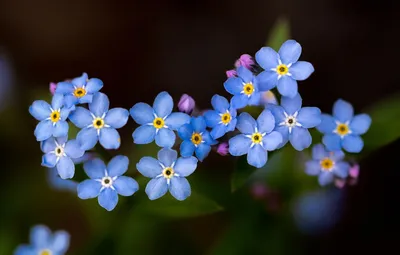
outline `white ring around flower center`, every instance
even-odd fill
[[[284,111],[285,119],[283,122],[279,123],[279,126],[287,126],[289,129],[289,133],[291,133],[293,128],[293,127],[297,126],[299,127],[303,126],[297,121],[297,119],[298,112],[296,112],[292,115],[289,115],[285,112]]]
[[[110,177],[110,176],[106,176],[101,179],[101,184],[104,188],[108,188],[112,186],[113,184],[113,180],[114,182],[113,178]]]

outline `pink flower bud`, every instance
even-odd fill
[[[254,60],[253,59],[250,55],[246,54],[242,54],[239,59],[235,62],[235,67],[237,67],[237,68],[241,66],[245,67],[247,69],[251,69],[252,65],[254,64]]]
[[[195,106],[195,102],[193,98],[186,94],[182,95],[178,104],[178,107],[179,111],[184,112],[190,114],[193,110]]]
[[[237,76],[237,74],[236,70],[233,69],[231,70],[226,71],[226,74],[228,78],[235,77]]]
[[[224,142],[224,143],[219,144],[217,148],[217,153],[223,156],[226,156],[229,152],[229,148],[228,143]]]
[[[335,183],[334,181],[336,187],[341,189],[342,188],[346,185],[346,180],[342,179],[335,179]]]
[[[250,192],[255,199],[266,199],[270,192],[267,186],[263,183],[253,183],[250,188]]]
[[[51,94],[54,95],[57,85],[56,83],[50,82],[49,89]]]
[[[354,165],[350,168],[349,173],[350,177],[354,178],[358,178],[359,174],[359,166],[360,165],[356,164]]]

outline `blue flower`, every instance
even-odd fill
[[[41,150],[45,153],[42,158],[42,166],[50,168],[56,167],[59,175],[63,179],[68,179],[73,177],[75,172],[75,167],[74,163],[71,159],[76,159],[82,157],[85,151],[80,148],[80,144],[75,140],[71,140],[67,142],[67,137],[63,137],[55,138],[51,137],[41,143]]]
[[[82,129],[77,135],[77,139],[80,144],[82,149],[87,150],[93,149],[98,141],[106,149],[118,149],[120,146],[120,134],[115,130],[122,127],[128,122],[129,113],[126,109],[120,108],[114,108],[109,110],[109,98],[104,94],[99,92],[94,95],[92,103],[89,104],[89,110],[82,107],[78,107],[70,114],[69,118],[74,125]]]
[[[270,104],[267,105],[267,109],[271,110],[276,122],[275,126],[275,130],[281,133],[283,141],[280,147],[284,146],[289,141],[296,150],[300,151],[311,146],[312,138],[307,128],[311,128],[315,127],[321,123],[321,112],[319,108],[315,107],[305,107],[301,108],[302,104],[302,98],[298,93],[294,98],[282,97],[281,102],[281,106]]]
[[[46,226],[41,225],[37,225],[31,229],[30,238],[31,245],[22,245],[18,246],[14,253],[16,255],[64,255],[69,247],[70,236],[67,232],[63,231],[56,231],[53,235],[51,232]]]
[[[178,130],[183,125],[190,121],[190,116],[184,113],[176,112],[171,114],[173,107],[173,101],[171,96],[166,92],[160,92],[154,100],[153,107],[145,103],[137,103],[129,110],[132,117],[140,126],[132,133],[134,143],[139,144],[147,144],[153,142],[155,138],[156,144],[161,147],[165,147],[169,148],[173,146],[175,142],[176,136],[173,130]]]
[[[89,161],[84,164],[84,169],[87,175],[91,178],[80,183],[77,188],[78,197],[82,199],[88,199],[98,197],[98,204],[109,211],[113,210],[116,206],[118,202],[118,194],[124,196],[132,196],[139,188],[138,184],[132,177],[122,176],[127,170],[129,163],[129,159],[125,156],[118,155],[111,159],[107,166],[106,166],[102,160],[96,159]]]
[[[257,63],[265,70],[256,77],[259,83],[259,90],[264,91],[269,90],[277,86],[279,93],[283,96],[294,98],[298,92],[298,86],[296,81],[301,81],[306,79],[313,73],[314,69],[311,63],[303,61],[298,61],[302,50],[300,44],[293,40],[287,40],[281,47],[278,53],[270,47],[263,47],[257,52],[255,56]]]
[[[191,195],[191,188],[189,183],[185,177],[186,177],[193,173],[197,166],[197,159],[192,156],[184,158],[177,158],[177,152],[168,148],[163,148],[158,153],[158,160],[151,157],[143,157],[136,166],[139,172],[145,177],[152,178],[148,183],[145,191],[151,201],[164,196],[169,189],[172,196],[181,201],[184,200]]]
[[[360,136],[368,131],[371,123],[371,119],[369,115],[365,114],[361,114],[354,116],[354,111],[351,104],[343,100],[339,99],[335,103],[333,107],[333,116],[325,114],[322,114],[322,120],[321,124],[317,126],[317,129],[324,134],[323,141],[328,150],[332,151],[344,149],[348,152],[357,153],[361,151],[364,145],[363,141]]]
[[[74,105],[78,104],[91,103],[93,98],[93,95],[97,92],[103,87],[103,83],[100,79],[94,78],[88,79],[88,75],[84,72],[81,77],[74,78],[71,82],[59,82],[55,92],[65,95],[65,104],[68,108]]]
[[[342,161],[345,155],[342,151],[336,151],[330,152],[326,151],[322,144],[316,144],[312,149],[312,160],[306,162],[306,174],[314,176],[319,174],[318,180],[320,185],[324,186],[332,182],[335,176],[341,178],[345,178],[348,176],[350,165],[346,162]]]
[[[192,156],[194,152],[197,158],[202,162],[208,155],[211,150],[211,145],[217,144],[217,141],[214,140],[206,129],[206,122],[203,116],[198,117],[191,117],[190,123],[186,124],[179,128],[178,133],[179,136],[183,141],[180,146],[180,152],[183,157],[187,157]]]
[[[212,128],[210,135],[215,139],[222,137],[226,133],[234,130],[236,126],[237,121],[236,117],[237,113],[235,109],[230,105],[227,99],[223,97],[218,95],[214,95],[211,101],[212,105],[215,110],[211,110],[207,111],[204,115],[205,120],[208,127]]]
[[[232,156],[241,156],[247,154],[247,160],[249,164],[255,167],[260,168],[266,164],[268,157],[267,151],[272,151],[278,148],[278,147],[282,142],[282,135],[278,132],[273,130],[275,126],[275,118],[269,110],[265,109],[258,117],[257,121],[250,115],[244,112],[238,117],[237,128],[242,134],[237,135],[229,140],[229,151]]]
[[[52,136],[57,137],[67,136],[69,128],[68,124],[66,120],[69,114],[72,109],[68,109],[62,106],[64,100],[62,95],[58,94],[53,96],[51,106],[46,102],[42,100],[38,100],[33,102],[29,109],[30,114],[40,122],[36,127],[34,134],[36,137],[37,141],[44,141]]]
[[[231,102],[233,108],[238,109],[242,108],[248,105],[258,105],[260,101],[261,96],[259,87],[256,79],[252,72],[242,66],[237,69],[237,73],[238,77],[230,77],[224,84],[225,89],[231,94],[233,95]]]

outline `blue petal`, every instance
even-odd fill
[[[283,107],[276,105],[271,104],[267,104],[266,109],[270,110],[272,113],[274,117],[276,125],[284,121],[286,117],[285,118],[284,111]]]
[[[341,178],[345,178],[347,177],[349,173],[350,165],[346,162],[336,162],[335,167],[333,170],[333,173],[337,176]]]
[[[186,124],[190,123],[191,117],[185,113],[177,112],[169,115],[165,120],[165,124],[167,125],[169,129],[177,131],[179,128],[185,124]]]
[[[60,137],[67,136],[68,134],[69,126],[67,122],[65,121],[59,120],[55,125],[53,129],[53,136],[56,137]]]
[[[67,142],[65,146],[65,153],[66,153],[68,157],[73,158],[79,158],[83,156],[85,151],[80,148],[80,145],[78,141],[76,140],[71,140]]]
[[[33,248],[29,245],[19,245],[14,252],[14,255],[37,255],[36,249]]]
[[[68,116],[69,117],[70,112],[75,110],[75,106],[73,106],[70,108],[63,107],[60,112],[60,120],[64,121],[67,120]]]
[[[113,186],[120,195],[125,196],[130,196],[134,194],[139,188],[139,186],[138,184],[133,178],[125,176],[120,176],[113,182]]]
[[[227,99],[226,98],[216,94],[216,95],[213,96],[211,100],[211,103],[214,109],[220,113],[224,113],[229,109],[230,105]]]
[[[85,150],[86,151],[92,149],[96,144],[98,140],[97,130],[91,127],[92,128],[85,128],[80,131],[77,135],[77,139],[80,145],[81,149]]]
[[[132,136],[133,136],[134,143],[139,144],[147,144],[153,142],[156,134],[156,129],[152,126],[148,125],[144,125],[139,127],[133,132]]]
[[[245,112],[244,112],[239,115],[237,125],[236,127],[241,133],[246,134],[252,134],[255,132],[256,124],[257,126],[256,122],[253,117],[249,114]]]
[[[326,146],[327,150],[332,151],[340,150],[341,148],[341,139],[338,135],[334,134],[327,134],[329,135],[325,135],[322,140],[323,144]]]
[[[152,179],[149,181],[146,187],[145,191],[148,196],[150,200],[154,200],[159,198],[166,194],[167,190],[168,192],[168,187],[166,179],[162,177],[159,178],[153,179]]]
[[[247,95],[243,94],[237,94],[231,98],[231,104],[234,109],[239,109],[243,108],[248,105],[249,97]]]
[[[103,161],[97,158],[95,159],[94,159],[85,163],[83,167],[86,174],[92,179],[101,179],[105,176],[105,172],[106,166]]]
[[[134,120],[134,121],[140,125],[144,125],[150,123],[152,123],[154,119],[154,111],[152,107],[145,103],[136,103],[130,110],[130,114]]]
[[[227,126],[226,126],[223,124],[219,124],[217,125],[211,130],[210,135],[211,135],[213,139],[217,139],[223,136],[227,131]]]
[[[286,145],[289,140],[289,128],[287,126],[283,125],[281,126],[277,126],[274,131],[276,131],[280,133],[282,137],[282,141],[276,149],[282,148],[282,147]]]
[[[231,132],[235,130],[237,122],[237,121],[236,117],[234,120],[233,118],[226,128],[226,132]]]
[[[328,155],[325,149],[324,145],[320,144],[316,144],[318,145],[313,146],[312,151],[312,158],[315,160],[321,160]]]
[[[73,93],[74,91],[74,87],[72,83],[68,82],[59,82],[56,87],[55,93],[59,93],[64,95]]]
[[[210,145],[214,145],[218,144],[218,141],[217,141],[213,139],[208,131],[205,131],[204,133],[203,131],[202,138],[205,144]]]
[[[151,157],[144,157],[140,159],[140,160],[136,165],[137,170],[145,177],[154,178],[160,174],[161,174],[163,169],[159,163],[159,161]]]
[[[51,105],[53,109],[53,110],[57,110],[61,108],[62,108],[62,107],[64,103],[64,96],[61,94],[54,94],[53,98],[52,99]]]
[[[334,177],[333,173],[329,172],[322,171],[319,176],[318,179],[318,181],[321,186],[325,186],[333,182]]]
[[[167,128],[161,128],[163,129],[159,129],[155,137],[155,141],[158,146],[161,147],[171,148],[175,143],[176,136],[174,132],[171,130]]]
[[[312,138],[308,130],[304,128],[300,127],[296,127],[292,129],[292,132],[290,136],[290,141],[292,145],[297,151],[301,151],[310,146],[312,142]]]
[[[120,176],[124,174],[128,169],[129,164],[129,160],[128,157],[120,155],[117,155],[111,159],[107,166],[108,173],[110,177]]]
[[[343,138],[343,141],[342,145],[344,150],[351,153],[358,153],[362,150],[364,145],[363,141],[360,136],[356,135],[348,135]]]
[[[261,98],[261,93],[257,92],[255,92],[249,97],[248,101],[248,105],[254,106],[258,106],[260,104]]]
[[[298,61],[289,68],[289,71],[291,75],[292,73],[292,78],[296,80],[301,81],[306,79],[314,72],[314,68],[312,64],[308,62],[304,61]]]
[[[53,236],[52,245],[51,250],[56,254],[64,254],[67,250],[69,247],[70,239],[70,235],[65,231],[56,231]]]
[[[88,94],[78,99],[78,103],[81,104],[91,103],[93,100],[93,96],[92,94]]]
[[[54,137],[50,137],[50,138],[42,142],[41,143],[41,148],[42,152],[47,153],[51,151],[54,151],[56,147],[56,145]]]
[[[34,134],[38,142],[39,141],[43,141],[51,137],[53,133],[53,123],[49,120],[44,120],[40,122],[39,122],[35,129]]]
[[[343,160],[345,156],[345,154],[342,150],[338,150],[338,151],[329,152],[329,157],[336,162],[339,161]]]
[[[278,146],[282,143],[283,139],[281,133],[277,131],[272,131],[272,132],[268,134],[263,137],[263,146],[265,150],[272,151],[278,148]]]
[[[286,64],[295,63],[299,59],[302,50],[301,45],[294,40],[287,40],[280,48],[278,53],[282,62],[282,63]]]
[[[102,115],[108,111],[109,107],[109,101],[108,97],[104,94],[100,92],[99,92],[95,94],[93,98],[92,103],[89,104],[89,110],[97,117],[102,117]]]
[[[256,62],[264,69],[266,70],[270,70],[271,68],[275,68],[277,67],[279,63],[278,62],[279,57],[275,50],[269,47],[262,47],[255,55]]]
[[[106,115],[104,119],[104,122],[109,125],[113,128],[117,129],[122,127],[127,123],[129,115],[129,113],[126,109],[120,108],[114,108],[110,110],[109,110]]]
[[[224,82],[224,87],[226,90],[228,92],[233,95],[237,95],[241,93],[243,89],[243,83],[241,79],[237,77],[232,77],[228,79]]]
[[[313,160],[311,160],[306,162],[306,168],[305,170],[306,174],[313,176],[318,175],[321,171],[321,166],[319,161]]]
[[[252,82],[254,76],[252,72],[246,68],[242,66],[241,66],[236,70],[238,75],[245,83]]]
[[[336,119],[342,123],[344,123],[351,120],[353,117],[354,112],[353,108],[351,104],[341,99],[339,99],[334,103],[333,110],[333,115]]]
[[[29,108],[29,111],[32,116],[39,121],[45,120],[45,119],[49,118],[51,113],[50,106],[48,103],[42,100],[37,100],[36,102],[35,100]]]
[[[266,164],[267,160],[267,153],[261,145],[258,144],[254,146],[248,151],[247,158],[247,160],[249,164],[257,168],[261,168],[262,167]]]
[[[211,150],[211,146],[208,145],[204,143],[201,144],[196,147],[195,151],[196,157],[200,160],[198,161],[203,161],[208,155]]]
[[[155,99],[153,106],[154,110],[158,117],[164,118],[170,114],[171,114],[173,106],[173,100],[171,96],[166,92],[160,92]]]
[[[198,161],[195,157],[191,156],[192,157],[183,158],[179,158],[176,162],[174,166],[174,169],[175,173],[179,174],[179,176],[185,177],[190,175],[194,172],[197,167],[197,163]]]
[[[234,156],[241,156],[248,153],[249,150],[252,143],[251,139],[247,137],[244,135],[241,134],[234,137],[229,140],[229,153]]]
[[[99,141],[102,146],[106,149],[117,149],[120,147],[121,141],[120,136],[117,130],[113,128],[102,128],[100,132]]]
[[[89,179],[90,180],[85,180],[77,185],[77,194],[80,199],[87,199],[94,198],[98,196],[102,187],[101,183],[98,181],[93,180]]]
[[[257,119],[257,123],[258,131],[261,133],[269,133],[274,129],[275,125],[275,119],[271,111],[267,109],[263,110]]]
[[[282,97],[281,100],[281,105],[285,110],[285,111],[288,115],[292,115],[300,110],[302,105],[302,99],[299,93],[296,96],[292,98],[286,97]]]
[[[298,123],[299,123],[305,128],[312,128],[317,126],[320,125],[321,121],[321,112],[319,108],[315,107],[303,107],[299,112],[297,119]]]
[[[262,72],[256,77],[259,89],[259,91],[267,91],[272,89],[277,85],[278,79],[278,74],[274,71],[267,70]]]
[[[283,96],[291,98],[295,97],[298,93],[298,86],[296,81],[290,77],[288,76],[282,76],[281,79],[279,79],[277,87],[280,94]]]
[[[71,108],[72,106],[77,104],[79,101],[79,100],[76,96],[69,94],[67,95],[65,95],[64,100],[65,105],[67,108]]]
[[[93,118],[91,115],[90,111],[82,107],[77,107],[69,116],[69,118],[73,124],[79,128],[84,128],[92,124],[93,120]]]
[[[69,179],[73,177],[75,172],[75,166],[71,159],[68,157],[64,157],[66,156],[62,157],[61,157],[57,165],[57,169],[59,176],[63,179]]]
[[[207,126],[211,128],[213,128],[218,125],[219,125],[219,122],[221,122],[221,116],[217,113],[218,112],[213,110],[209,110],[204,113],[204,117],[206,121]]]
[[[350,130],[351,130],[353,134],[360,135],[361,135],[367,132],[371,124],[371,119],[369,115],[365,114],[361,114],[354,116],[354,117],[350,123]]]
[[[192,124],[186,124],[182,126],[181,126],[178,131],[178,133],[179,137],[183,140],[190,140],[193,133],[193,129],[191,125]]]
[[[41,165],[45,167],[51,168],[55,167],[55,166],[57,162],[57,156],[53,153],[47,153],[42,156],[42,161]]]
[[[191,195],[191,188],[189,183],[186,178],[180,177],[175,177],[170,179],[171,181],[170,185],[169,186],[169,190],[172,196],[176,198],[177,200],[182,201],[184,200]]]
[[[60,178],[59,176],[56,168],[49,168],[48,171],[48,181],[51,187],[58,190],[65,190],[73,192],[76,192],[78,183],[74,181],[70,180],[65,180]]]
[[[110,188],[106,188],[101,192],[100,193],[98,197],[98,202],[100,206],[104,208],[108,211],[112,211],[116,206],[118,202],[118,193],[114,190]]]
[[[50,244],[51,238],[51,232],[48,227],[47,227],[43,225],[37,225],[32,228],[30,235],[30,240],[32,245],[36,248],[37,248],[41,249],[46,247]]]
[[[94,93],[99,91],[103,86],[103,82],[99,79],[95,78],[91,78],[87,83],[85,89],[88,92],[86,93],[94,94]]]
[[[178,155],[177,151],[170,149],[166,148],[162,148],[158,153],[158,158],[159,162],[163,164],[166,167],[171,167],[173,163],[177,160],[177,155]]]
[[[87,73],[83,73],[80,77],[74,78],[71,82],[74,86],[79,87],[81,87],[86,84],[86,82],[88,78],[88,77]]]
[[[321,114],[321,123],[316,127],[318,131],[324,134],[332,134],[333,132],[336,128],[337,124],[336,124],[334,119],[331,115],[325,114]]]
[[[183,157],[187,157],[192,156],[195,150],[195,147],[193,143],[189,140],[186,140],[182,142],[180,146],[180,152]]]
[[[206,127],[206,123],[204,117],[200,116],[198,117],[192,117],[191,122],[191,124],[193,128],[194,132],[201,133],[201,132],[205,131]]]

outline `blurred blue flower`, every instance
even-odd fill
[[[233,108],[238,109],[242,108],[248,105],[258,105],[260,101],[260,97],[261,97],[259,88],[255,77],[251,71],[242,66],[237,69],[237,77],[231,77],[226,80],[224,84],[225,89],[231,94],[233,95],[231,102]]]
[[[316,144],[312,149],[312,160],[307,161],[305,170],[307,174],[313,176],[318,175],[318,181],[321,186],[324,186],[328,184],[333,182],[335,176],[339,178],[345,178],[348,176],[350,167],[349,163],[342,161],[345,155],[342,151],[332,151],[328,152],[322,144]]]
[[[132,117],[140,126],[132,133],[134,143],[139,144],[147,144],[155,141],[158,146],[170,148],[174,145],[176,137],[174,130],[178,130],[183,125],[190,121],[190,116],[184,113],[179,112],[171,113],[173,108],[173,101],[171,96],[166,92],[160,92],[157,96],[152,107],[145,103],[137,103],[129,110]]]
[[[70,114],[69,118],[74,125],[82,129],[77,135],[77,139],[82,149],[87,150],[94,148],[98,141],[106,149],[118,149],[121,143],[120,136],[116,129],[123,127],[128,122],[129,113],[126,109],[120,108],[114,108],[109,110],[109,98],[104,94],[99,92],[94,95],[92,103],[89,104],[89,110],[82,107],[78,107]]]
[[[214,95],[211,101],[212,105],[215,110],[210,110],[205,112],[204,116],[206,123],[208,127],[212,128],[210,134],[212,138],[217,139],[221,137],[226,133],[234,130],[236,126],[237,121],[236,116],[237,112],[229,103],[227,99],[223,97],[218,95]]]
[[[85,151],[80,148],[80,144],[75,140],[71,140],[67,142],[67,136],[56,138],[52,137],[46,140],[41,143],[41,150],[45,153],[42,158],[42,166],[50,168],[56,167],[59,175],[63,179],[68,179],[73,177],[75,172],[75,166],[72,160],[83,156]]]
[[[88,75],[84,72],[81,76],[73,79],[69,82],[59,82],[56,87],[55,93],[59,93],[65,96],[65,104],[68,108],[76,104],[92,103],[93,95],[97,92],[103,87],[103,83],[100,79],[94,78],[88,79]]]
[[[257,76],[260,91],[267,91],[277,86],[279,93],[283,96],[294,98],[298,92],[298,88],[297,81],[301,81],[306,79],[310,76],[314,69],[311,63],[303,61],[298,61],[302,50],[300,44],[293,40],[287,40],[281,47],[278,53],[270,47],[263,47],[257,52],[255,56],[257,63],[265,70]]]
[[[38,100],[33,102],[29,109],[30,114],[40,122],[36,127],[34,134],[36,137],[37,141],[44,141],[52,136],[56,137],[60,137],[67,136],[69,128],[68,124],[66,120],[70,112],[73,108],[68,109],[62,105],[64,100],[63,95],[57,94],[53,96],[51,106],[46,102],[42,100]]]
[[[260,168],[266,164],[268,157],[267,151],[272,151],[278,148],[278,147],[282,142],[282,135],[278,132],[273,130],[275,126],[275,120],[270,110],[265,109],[258,117],[257,121],[250,115],[244,112],[238,117],[237,128],[242,134],[237,135],[229,140],[229,152],[234,156],[241,156],[247,154],[247,160],[249,164],[255,167]]]
[[[96,159],[89,161],[84,164],[84,169],[86,173],[91,179],[85,180],[78,185],[77,189],[78,197],[82,199],[88,199],[98,197],[98,204],[109,211],[113,210],[116,206],[118,202],[118,194],[124,196],[132,196],[139,188],[138,184],[132,177],[122,176],[127,170],[129,163],[129,159],[125,156],[118,155],[111,159],[107,166],[106,166],[102,160]]]
[[[185,124],[179,128],[178,133],[179,136],[183,141],[180,146],[180,152],[183,157],[187,157],[192,156],[194,152],[197,158],[202,161],[206,158],[211,150],[211,145],[217,144],[218,142],[214,140],[206,129],[206,122],[203,116],[197,117],[192,117],[189,124]]]
[[[197,159],[192,156],[184,158],[177,158],[177,151],[166,148],[162,148],[158,153],[158,160],[151,157],[143,157],[136,166],[139,172],[145,177],[152,178],[148,183],[145,191],[151,201],[164,196],[169,189],[172,196],[181,201],[190,196],[191,192],[191,188],[189,183],[185,177],[186,177],[193,173],[197,166]]]
[[[275,130],[281,133],[283,141],[279,147],[282,147],[289,141],[296,150],[300,151],[310,146],[312,142],[312,138],[307,128],[311,128],[315,127],[321,123],[321,112],[319,108],[315,107],[305,107],[301,108],[302,104],[302,98],[298,93],[294,98],[282,97],[280,106],[272,104],[267,105],[267,109],[270,109],[275,118]]]
[[[261,93],[260,105],[262,105],[266,106],[268,104],[273,104],[278,105],[278,102],[276,97],[274,93],[270,90],[266,91]]]
[[[64,255],[68,249],[70,240],[70,235],[65,231],[56,231],[53,235],[51,232],[46,226],[41,225],[37,225],[31,229],[30,238],[31,245],[22,245],[18,246],[13,255]]]
[[[14,72],[10,62],[8,58],[4,55],[0,55],[0,111],[5,107],[6,107],[10,100],[14,99],[14,97],[12,96],[14,84]]]
[[[320,132],[324,134],[323,142],[327,149],[333,151],[342,149],[342,148],[348,152],[357,153],[361,151],[364,145],[364,143],[360,136],[361,135],[367,132],[371,124],[371,119],[369,115],[365,114],[361,114],[354,116],[354,111],[351,104],[343,100],[339,99],[335,103],[333,107],[333,116],[326,114],[322,114],[322,122],[317,128]]]

